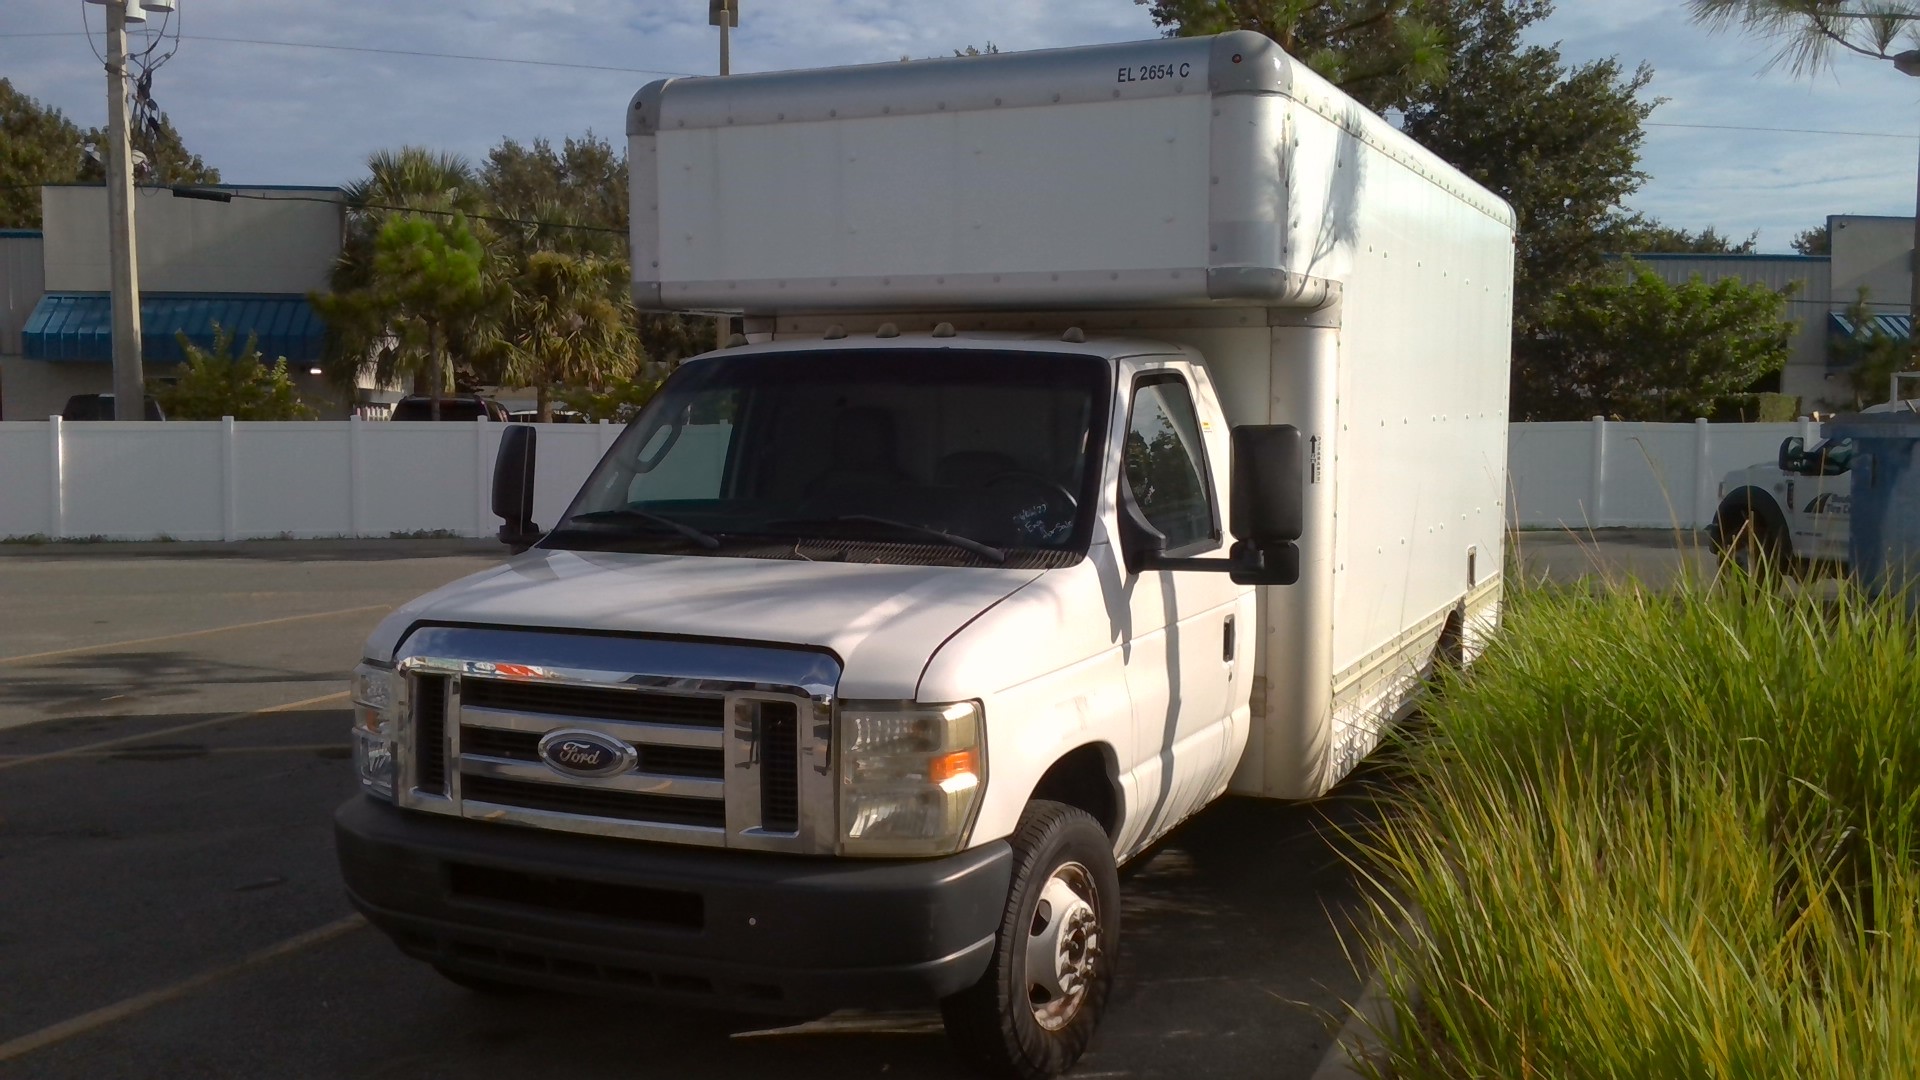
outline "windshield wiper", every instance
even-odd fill
[[[601,524],[623,521],[642,521],[671,531],[694,542],[705,550],[718,550],[722,545],[718,538],[701,530],[661,515],[631,507],[623,507],[577,514],[565,521],[563,525],[578,523]]]
[[[819,524],[858,523],[878,525],[936,540],[967,551],[995,563],[1005,563],[1007,556],[1005,550],[932,526],[865,514],[852,514],[820,519],[796,519],[771,522],[764,527],[773,529],[786,528],[799,528]]]

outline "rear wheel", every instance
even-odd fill
[[[1118,880],[1108,835],[1087,812],[1060,803],[1037,801],[1028,807],[1012,840],[1014,860],[1010,892],[989,968],[979,982],[941,1004],[948,1034],[960,1052],[996,1075],[1035,1080],[1056,1076],[1070,1068],[1088,1048],[1111,991],[1118,943]]]

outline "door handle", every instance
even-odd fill
[[[1236,627],[1234,615],[1228,615],[1225,620],[1223,631],[1223,661],[1229,663],[1234,662],[1236,651]]]

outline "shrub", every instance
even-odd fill
[[[1403,804],[1363,846],[1382,912],[1407,928],[1374,947],[1400,1017],[1379,1074],[1406,1077],[1858,1078],[1907,1076],[1920,1051],[1920,638],[1900,602],[1787,597],[1744,581],[1662,595],[1638,588],[1526,590],[1513,597],[1501,635],[1470,673],[1452,680],[1425,728],[1402,746],[1409,771]]]
[[[213,349],[201,349],[181,334],[177,337],[188,360],[177,368],[172,384],[154,384],[151,391],[167,416],[176,420],[216,420],[229,416],[239,420],[313,420],[315,412],[299,400],[289,373],[287,361],[283,356],[268,366],[257,348],[257,336],[248,337],[245,347],[235,355],[232,333],[216,325]]]

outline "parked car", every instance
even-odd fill
[[[440,420],[473,422],[483,417],[490,421],[505,423],[510,422],[509,414],[501,402],[474,396],[442,397],[440,401]],[[428,421],[433,419],[431,412],[432,399],[425,396],[410,396],[403,399],[394,406],[390,419],[394,421]]]
[[[62,410],[62,420],[67,421],[110,421],[115,419],[115,394],[79,394],[70,396]],[[144,402],[144,421],[162,421],[166,419],[157,401],[148,395]]]

